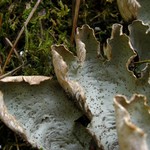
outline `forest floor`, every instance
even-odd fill
[[[1,0],[0,3],[0,79],[4,76],[11,75],[38,75],[55,76],[52,64],[51,57],[51,50],[50,48],[52,44],[63,44],[67,46],[71,51],[75,53],[75,42],[71,42],[71,34],[73,25],[74,3],[69,0],[45,0],[40,3],[32,17],[26,27],[24,22],[26,22],[37,0]],[[90,1],[82,0],[80,6],[78,17],[78,21],[76,26],[81,27],[83,24],[87,24],[95,30],[96,38],[100,41],[102,46],[106,41],[106,39],[110,37],[112,24],[117,23],[121,23],[122,19],[119,13],[116,2],[115,0],[99,0],[101,1],[94,0]],[[15,134],[9,129],[0,121],[0,149],[7,150],[16,150],[33,149],[32,147],[20,139],[18,135]],[[10,52],[11,48],[16,41],[18,36],[21,32],[21,28],[25,28],[18,40],[15,47],[15,51]]]

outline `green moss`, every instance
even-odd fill
[[[36,74],[45,75],[49,75],[53,74],[52,66],[51,61],[50,48],[53,43],[58,44],[62,43],[69,46],[69,33],[66,31],[71,30],[71,19],[69,15],[70,11],[67,5],[60,0],[53,2],[47,0],[47,1],[42,2],[35,13],[33,17],[30,21],[25,30],[25,32],[20,39],[17,45],[17,51],[23,53],[23,59],[26,65],[15,75],[23,74],[24,75],[32,75]],[[1,51],[3,58],[3,66],[10,49],[11,48],[5,40],[5,37],[8,37],[13,44],[19,32],[30,13],[35,3],[31,1],[24,1],[14,2],[8,1],[6,2],[0,2],[1,9],[0,10],[4,17],[3,18],[2,28],[0,34],[0,43],[1,49],[5,49],[5,58],[3,55],[4,51]],[[13,68],[17,67],[19,64],[16,59],[15,53],[13,54],[10,62],[5,71],[5,72],[9,71]]]

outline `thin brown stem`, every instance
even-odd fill
[[[75,34],[75,32],[77,24],[78,17],[80,5],[80,1],[82,0],[75,0],[75,4],[76,5],[72,7],[76,7],[75,8],[73,12],[74,13],[73,18],[73,24],[71,36],[71,43],[73,43]],[[74,0],[73,0],[73,1],[74,1]]]
[[[18,59],[22,62],[21,58],[18,53],[16,49],[14,47],[14,51]],[[13,47],[13,45],[10,40],[6,37],[5,39],[8,44],[12,47]]]
[[[13,74],[15,73],[13,72],[16,72],[24,66],[24,64],[21,65],[13,70],[9,72],[7,72],[7,73],[0,76],[0,80],[4,78]]]

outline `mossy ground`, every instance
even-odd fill
[[[1,0],[0,3],[0,74],[5,73],[11,71],[24,63],[24,66],[10,75],[41,75],[54,76],[54,74],[51,57],[50,48],[52,44],[65,44],[71,51],[75,52],[75,43],[70,44],[70,38],[72,27],[72,14],[73,6],[71,0],[43,0],[38,7],[32,18],[28,24],[17,45],[16,50],[21,56],[22,61],[19,61],[15,53],[12,53],[11,58],[8,64],[4,70],[2,69],[11,48],[10,44],[7,42],[6,38],[8,38],[13,44],[17,36],[24,24],[32,9],[36,2],[36,0]],[[116,1],[114,0],[99,0],[101,1],[94,0],[90,1],[82,0],[81,2],[77,26],[81,26],[84,24],[88,24],[93,28],[97,27],[100,28],[96,31],[96,36],[101,43],[104,43],[109,36],[110,38],[111,28],[112,24],[120,22],[121,18],[117,8]],[[0,123],[0,149],[7,150],[13,150],[34,149],[26,143],[25,143],[16,135],[12,132],[2,123]]]

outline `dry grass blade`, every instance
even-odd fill
[[[16,149],[19,150],[21,150],[19,148],[18,141],[16,136],[15,134],[16,145]]]
[[[14,47],[14,51],[16,55],[20,62],[21,61],[22,63],[22,60],[18,53],[16,49]],[[13,45],[10,40],[6,37],[5,39],[8,44],[12,47],[13,47]]]
[[[2,73],[4,73],[6,67],[10,60],[12,52],[14,51],[14,49],[16,46],[21,36],[24,31],[25,28],[29,22],[37,8],[39,4],[42,0],[38,0],[30,13],[22,28],[19,33],[12,48],[11,49],[8,55],[4,65],[2,69]]]
[[[0,80],[6,77],[11,75],[15,72],[22,68],[24,65],[23,63],[22,65],[21,65],[18,67],[9,72],[4,74],[0,76]]]
[[[71,36],[71,43],[73,43],[74,39],[75,31],[77,24],[78,16],[80,4],[80,0],[75,0],[75,8],[72,9],[74,9],[73,12],[73,24]],[[73,0],[73,2],[74,4],[74,0]],[[74,6],[73,5],[73,7],[74,7]]]

